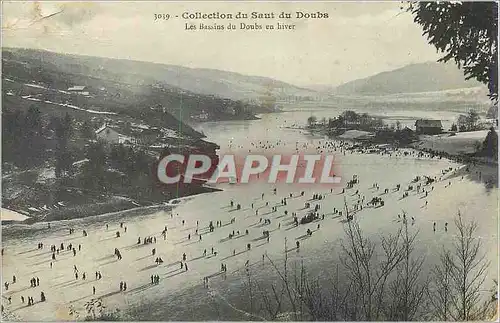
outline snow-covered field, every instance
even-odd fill
[[[476,152],[476,145],[483,142],[487,135],[488,130],[479,130],[481,131],[461,132],[457,133],[453,136],[446,134],[434,136],[421,136],[421,141],[418,145],[418,148],[423,149],[421,148],[443,151],[451,154],[470,153]]]
[[[224,191],[206,194],[182,201],[173,210],[135,216],[114,214],[54,223],[48,229],[46,222],[30,226],[12,225],[4,228],[2,280],[12,282],[12,276],[16,274],[17,282],[10,285],[8,292],[2,285],[4,310],[20,320],[34,321],[76,319],[68,314],[71,306],[83,313],[82,305],[91,298],[100,296],[107,306],[124,310],[146,304],[157,304],[155,312],[145,312],[131,318],[138,320],[162,319],[166,320],[191,318],[201,304],[185,302],[173,313],[157,303],[167,295],[175,295],[201,285],[204,277],[214,275],[210,280],[210,289],[188,295],[189,299],[199,299],[202,305],[225,283],[218,274],[222,263],[228,266],[227,276],[237,277],[247,261],[251,264],[260,263],[264,252],[274,259],[283,258],[283,245],[286,237],[290,248],[303,236],[308,228],[315,231],[310,238],[302,240],[300,250],[295,256],[303,258],[308,266],[328,266],[336,263],[334,249],[343,234],[343,219],[332,213],[333,208],[343,209],[345,196],[350,207],[355,202],[354,191],[358,190],[368,200],[375,196],[381,196],[386,204],[379,208],[366,207],[355,215],[365,233],[369,235],[395,231],[401,224],[396,216],[404,211],[416,220],[411,230],[420,230],[419,236],[420,245],[431,259],[455,234],[453,219],[459,209],[467,219],[476,218],[491,265],[492,274],[497,272],[498,240],[497,189],[487,190],[472,168],[472,178],[446,175],[436,183],[426,199],[422,193],[410,192],[409,197],[401,199],[402,192],[382,193],[385,188],[393,188],[400,183],[404,189],[416,175],[441,176],[441,171],[450,167],[460,172],[461,165],[442,159],[418,159],[413,156],[396,156],[341,153],[337,150],[335,158],[340,177],[347,181],[356,173],[360,180],[359,184],[345,194],[341,194],[342,186],[330,187],[321,186],[309,187],[279,184],[275,186],[262,183],[232,185],[220,184]],[[204,125],[208,139],[220,143],[222,152],[253,149],[252,143],[282,140],[282,147],[295,148],[296,141],[306,144],[312,152],[325,141],[320,138],[309,138],[296,131],[280,129],[280,117],[270,115],[261,120],[249,122],[234,122]],[[322,204],[319,212],[325,214],[325,220],[293,227],[290,212],[297,212],[299,218],[307,212],[304,205],[314,193],[325,194],[325,199],[310,204]],[[71,244],[77,249],[76,256],[70,251],[60,251],[50,269],[51,258],[50,245]],[[156,243],[146,245],[137,243],[138,237],[156,237]],[[210,221],[222,221],[223,225],[210,234],[207,228]],[[35,298],[35,304],[31,306],[21,303],[20,296]],[[179,262],[185,252],[189,271],[181,270]],[[271,230],[270,243],[261,238],[263,230]],[[40,278],[40,286],[30,287],[29,280],[33,277]],[[160,276],[160,283],[152,286],[150,276],[156,274]],[[113,255],[114,248],[120,249],[123,259],[118,261]],[[242,205],[240,211],[230,207],[230,200]],[[287,206],[281,206],[280,201],[291,193]],[[120,292],[119,285],[121,281],[127,282],[127,290]],[[47,302],[39,303],[41,290],[46,294]],[[270,226],[259,223],[260,218],[272,220]],[[161,233],[166,225],[168,229],[167,239],[163,239]],[[159,256],[165,262],[156,266],[154,259]],[[95,279],[95,271],[100,271],[104,277],[99,280]],[[73,267],[78,267],[79,277],[75,279]],[[234,231],[241,232],[231,239],[227,236]],[[380,191],[372,189],[373,182],[379,184]],[[443,232],[446,221],[450,224],[448,232]],[[38,242],[44,242],[43,250],[37,249]],[[271,212],[271,206],[278,206],[277,212]],[[433,233],[432,226],[436,221],[437,231]],[[218,318],[205,316],[204,320],[213,320]],[[87,230],[88,236],[84,237],[81,230]],[[75,233],[69,234],[69,228],[75,228]],[[212,246],[218,255],[210,254]],[[273,195],[273,187],[277,187],[277,194]],[[156,255],[152,256],[152,248],[156,248]],[[12,295],[12,305],[6,300]],[[247,243],[251,243],[251,250],[247,250]],[[81,279],[85,271],[87,280]],[[121,221],[127,229],[120,228]],[[95,285],[96,292],[94,296],[92,290]],[[208,255],[202,256],[205,248]]]
[[[27,216],[14,211],[2,208],[1,211],[1,220],[4,221],[23,221],[27,219],[28,218]]]

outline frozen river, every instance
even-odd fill
[[[332,213],[333,208],[344,209],[342,186],[327,187],[321,186],[308,188],[278,184],[276,196],[272,190],[275,186],[259,183],[237,185],[219,184],[223,191],[185,199],[171,213],[169,209],[99,216],[55,223],[48,229],[45,223],[30,225],[10,225],[4,228],[2,282],[10,281],[15,274],[18,280],[3,293],[3,304],[12,317],[22,320],[71,320],[77,317],[68,315],[70,306],[83,313],[82,305],[92,297],[100,297],[109,308],[120,308],[129,320],[249,320],[239,306],[246,301],[243,290],[245,276],[243,268],[248,260],[254,274],[264,281],[272,280],[272,270],[266,262],[262,263],[262,254],[278,260],[283,258],[285,237],[291,249],[300,238],[300,252],[289,252],[291,259],[303,261],[313,275],[324,276],[337,264],[338,244],[344,233],[343,219]],[[467,219],[475,218],[479,225],[478,233],[482,238],[494,273],[497,269],[498,245],[497,189],[487,190],[484,184],[477,180],[452,176],[434,184],[434,190],[425,198],[413,191],[408,198],[401,199],[401,192],[384,195],[385,206],[378,208],[366,208],[355,215],[363,230],[371,236],[395,231],[401,224],[396,216],[404,211],[416,220],[410,230],[419,230],[419,248],[432,261],[441,247],[449,243],[454,234],[453,220],[459,209]],[[420,159],[410,156],[397,156],[339,153],[335,157],[340,176],[345,180],[357,174],[361,182],[355,187],[369,200],[386,189],[400,184],[405,187],[418,175],[440,176],[443,169],[461,167],[454,162],[436,159]],[[281,139],[281,148],[294,150],[296,143],[306,144],[312,151],[326,139],[312,137],[300,131],[282,128],[306,121],[311,112],[286,112],[262,116],[262,120],[207,123],[200,126],[208,138],[221,146],[221,153],[247,151],[260,141],[274,143]],[[319,213],[325,213],[325,220],[293,227],[290,215],[284,216],[284,210],[298,213],[299,218],[305,214],[304,204],[314,193],[325,194]],[[50,269],[51,257],[48,247],[62,243],[83,247],[75,256],[69,251],[60,252]],[[137,239],[155,236],[157,243],[137,246]],[[223,225],[211,233],[207,232],[208,221],[222,221]],[[20,296],[32,296],[37,303],[32,307],[20,302]],[[187,256],[188,271],[181,270],[179,264],[184,252]],[[30,288],[29,281],[33,276],[40,279],[40,286]],[[121,251],[123,259],[118,261],[112,254],[115,247]],[[269,243],[262,237],[262,230],[272,231]],[[150,276],[160,275],[160,283],[152,286]],[[219,275],[221,263],[227,264],[227,275]],[[119,292],[119,281],[127,282],[127,291]],[[231,200],[242,205],[241,210],[236,210],[229,205]],[[265,226],[258,222],[260,218],[270,218],[271,224]],[[41,290],[45,293],[48,302],[38,303]],[[203,287],[203,277],[211,276],[208,289]],[[293,194],[286,206],[280,206],[280,200]],[[307,239],[302,239],[308,227],[315,233]],[[352,191],[345,194],[350,205],[354,200]],[[167,240],[163,239],[161,232],[166,225],[168,229]],[[165,263],[159,266],[153,262],[159,255]],[[79,271],[80,278],[76,281],[73,270],[76,265]],[[233,240],[227,236],[234,231],[241,231]],[[104,277],[99,280],[95,279],[95,271],[100,271]],[[376,192],[371,186],[377,182],[382,190]],[[36,249],[38,242],[44,242],[44,250]],[[196,235],[197,221],[202,240]],[[446,222],[450,223],[448,233],[443,229]],[[70,227],[76,230],[71,236],[67,231]],[[81,234],[84,229],[90,234],[86,238]],[[121,238],[114,237],[116,230],[121,232]],[[435,233],[431,228],[434,222],[438,225]],[[278,206],[277,212],[271,212],[271,206]],[[126,233],[120,226],[121,221],[127,228]],[[12,305],[5,300],[12,295]],[[87,276],[86,280],[80,279],[84,271]],[[152,256],[152,248],[156,248],[156,255]],[[253,246],[246,251],[248,242]],[[210,253],[213,246],[216,256]],[[97,288],[95,296],[91,287]],[[298,193],[306,191],[303,197]],[[207,248],[207,256],[202,255]]]

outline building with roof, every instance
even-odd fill
[[[89,87],[80,85],[76,85],[78,86],[73,86],[67,89],[67,92],[79,94],[84,95],[89,95]]]
[[[138,143],[136,138],[130,136],[124,135],[118,132],[109,126],[110,125],[105,124],[97,130],[95,131],[96,139],[106,142],[108,144],[117,144],[134,145]]]
[[[108,143],[113,143],[111,144],[119,143],[121,135],[116,131],[110,127],[106,124],[101,127],[95,131],[96,136],[97,140],[102,140]]]
[[[433,135],[442,133],[442,124],[440,120],[418,119],[415,124],[417,134],[424,134]]]

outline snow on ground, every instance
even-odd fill
[[[1,211],[1,221],[23,221],[27,219],[29,218],[27,216],[14,211],[8,209],[2,208]]]
[[[482,143],[486,137],[488,130],[480,130],[482,131],[463,132],[459,132],[452,136],[450,134],[446,134],[431,136],[420,136],[420,142],[415,146],[421,149],[423,148],[446,152],[451,154],[472,153],[476,151],[476,146],[477,142]]]
[[[72,93],[62,90],[54,89],[50,89],[47,87],[35,84],[26,83],[23,85],[30,87],[43,89],[48,90],[55,90],[61,93],[67,94],[71,94]]]
[[[73,166],[79,166],[85,163],[89,162],[89,159],[85,158],[85,159],[80,160],[72,163]]]
[[[59,106],[71,108],[71,109],[83,111],[94,114],[107,115],[115,115],[118,113],[106,111],[99,111],[91,109],[86,109],[67,103],[59,103],[46,100],[44,102],[48,104],[58,105]],[[24,95],[26,96],[21,96],[22,99],[24,99],[32,101],[40,102],[43,100],[35,98],[29,95]]]
[[[448,245],[456,233],[452,222],[459,209],[467,219],[478,219],[478,235],[482,238],[493,273],[497,272],[498,246],[498,189],[487,190],[475,168],[471,168],[470,177],[442,175],[442,170],[450,168],[462,172],[461,165],[444,159],[417,158],[413,156],[364,154],[336,151],[335,155],[336,173],[346,181],[356,173],[360,180],[359,184],[341,195],[341,187],[319,186],[301,186],[277,184],[277,196],[272,193],[273,186],[264,183],[238,184],[218,184],[224,191],[200,195],[193,198],[179,199],[180,203],[169,203],[164,210],[148,214],[128,216],[126,212],[52,223],[49,230],[46,223],[6,226],[3,231],[3,245],[5,249],[2,272],[3,281],[12,281],[12,275],[16,275],[17,282],[4,291],[3,303],[7,312],[23,320],[72,320],[68,315],[70,306],[82,312],[84,303],[94,297],[100,297],[109,308],[129,309],[141,304],[154,304],[166,297],[202,284],[203,277],[210,276],[210,292],[217,294],[222,282],[219,270],[222,262],[228,266],[228,277],[237,278],[246,261],[252,264],[260,262],[265,252],[273,259],[283,258],[283,246],[286,237],[290,249],[300,240],[300,251],[294,254],[303,259],[306,265],[323,269],[338,262],[334,250],[338,250],[338,240],[344,236],[343,217],[333,214],[332,209],[344,209],[344,195],[351,208],[355,201],[355,189],[368,200],[379,195],[386,203],[380,208],[366,207],[355,215],[365,233],[371,236],[394,231],[401,226],[397,215],[404,211],[416,221],[410,230],[419,230],[418,244],[431,261],[442,247]],[[221,153],[234,152],[237,146],[245,153],[252,148],[251,143],[281,140],[294,151],[296,144],[306,144],[313,152],[321,139],[313,139],[293,130],[279,129],[281,122],[278,118],[289,117],[282,114],[278,116],[266,116],[259,122],[233,122],[204,125],[208,140],[221,144]],[[437,182],[424,188],[430,193],[426,199],[423,193],[410,192],[408,198],[402,198],[402,191],[383,194],[383,190],[401,184],[404,190],[417,175],[436,176]],[[293,227],[291,213],[296,211],[299,219],[308,211],[303,207],[306,202],[321,204],[320,214],[325,213],[325,220]],[[76,257],[69,251],[60,252],[50,269],[51,258],[50,245],[71,244],[77,249]],[[176,310],[175,317],[181,319],[194,311],[193,303],[185,302]],[[209,303],[207,289],[200,294],[189,295],[189,299]],[[20,295],[34,297],[36,304],[29,307],[21,303]],[[207,227],[210,221],[222,221],[223,225],[210,234]],[[137,238],[156,237],[157,242],[152,244],[137,244]],[[179,262],[185,252],[189,271],[181,271]],[[40,277],[40,287],[29,287],[30,277]],[[150,285],[150,275],[160,275],[160,285]],[[313,193],[325,194],[322,201],[310,201]],[[123,255],[123,260],[117,260],[112,254],[117,247]],[[262,230],[269,230],[271,234],[269,244],[262,236]],[[119,292],[119,281],[127,282],[127,291]],[[230,200],[241,204],[241,211],[230,207]],[[43,290],[48,300],[44,303],[38,302]],[[168,226],[167,240],[163,240],[161,231]],[[260,223],[260,218],[272,220],[270,226]],[[100,271],[104,277],[100,280],[95,280],[95,271]],[[314,231],[311,237],[303,239],[308,228]],[[159,255],[165,263],[158,266],[154,261]],[[281,206],[280,201],[291,194],[286,206]],[[75,279],[73,268],[76,264],[80,278]],[[38,242],[45,243],[42,251],[35,248]],[[12,295],[12,304],[8,305],[4,298]],[[227,236],[234,231],[241,232],[231,239]],[[148,320],[147,314],[142,313],[137,319]],[[450,224],[448,232],[443,231],[446,221]],[[376,182],[381,188],[377,191],[371,186]],[[68,228],[75,228],[75,233],[69,235]],[[271,212],[271,206],[278,206],[277,212]],[[96,286],[96,296],[92,295],[92,286]],[[433,233],[432,226],[436,221],[437,231]],[[173,317],[164,311],[161,317]],[[88,233],[87,238],[82,235],[84,228]],[[210,254],[212,246],[218,255]],[[247,243],[251,243],[251,250],[246,250]],[[156,255],[152,256],[152,248],[156,248]],[[307,119],[308,114],[296,118]],[[203,249],[207,249],[207,256],[203,256]],[[122,221],[127,231],[119,226]],[[82,281],[83,271],[87,277]]]
[[[40,183],[46,182],[47,180],[54,179],[56,178],[55,173],[55,169],[51,168],[45,168],[40,171],[38,175],[37,182]]]
[[[372,102],[401,103],[411,104],[412,103],[423,103],[430,102],[428,103],[443,102],[471,102],[487,105],[491,104],[491,102],[488,98],[488,89],[482,85],[478,87],[452,89],[437,91],[420,92],[402,93],[382,95],[377,95],[355,96],[358,98],[368,100]],[[352,97],[351,95],[346,97]]]
[[[151,128],[147,125],[143,124],[131,123],[131,125],[132,127],[141,129],[146,130],[150,129]]]
[[[374,135],[371,133],[366,131],[354,130],[348,130],[340,136],[339,137],[343,139],[358,139],[370,136],[370,135]]]
[[[273,195],[271,185],[258,183],[247,186],[220,184],[226,191],[207,194],[183,201],[171,213],[162,211],[152,214],[124,220],[127,231],[120,227],[120,220],[116,218],[110,221],[104,216],[55,223],[35,235],[27,235],[21,240],[4,240],[5,252],[3,260],[3,281],[12,281],[12,275],[16,275],[18,282],[11,285],[3,296],[13,296],[13,302],[5,308],[25,320],[56,320],[69,311],[70,306],[80,310],[84,302],[92,298],[92,287],[96,286],[96,297],[101,297],[108,306],[125,309],[138,302],[153,302],[161,295],[178,291],[201,283],[204,276],[218,274],[221,262],[227,263],[230,275],[248,260],[252,263],[258,262],[265,251],[272,257],[282,257],[283,243],[285,237],[293,244],[309,228],[315,231],[312,237],[302,241],[301,252],[315,259],[328,259],[327,250],[343,233],[341,219],[332,213],[333,208],[343,209],[343,196],[337,187],[332,194],[329,188],[319,186],[309,189],[287,185],[277,185],[278,195]],[[382,196],[386,206],[379,208],[366,208],[355,215],[368,234],[397,229],[397,214],[404,210],[416,219],[415,228],[421,229],[420,238],[431,253],[444,244],[455,234],[451,228],[446,235],[443,230],[444,222],[452,223],[458,208],[466,215],[483,213],[480,230],[493,260],[498,256],[493,246],[497,245],[496,226],[496,194],[486,195],[483,184],[458,178],[446,179],[435,184],[427,199],[413,191],[408,198],[401,199],[401,193],[380,194],[384,188],[393,188],[398,182],[405,187],[417,175],[429,174],[440,177],[442,169],[460,166],[445,160],[417,160],[412,157],[394,157],[348,153],[337,158],[346,180],[356,173],[360,179],[360,184],[345,195],[350,205],[354,203],[353,191],[358,188],[368,201],[374,196]],[[325,194],[325,199],[320,202],[326,220],[296,227],[290,226],[291,216],[284,216],[284,210],[297,212],[300,217],[305,214],[304,203],[310,199],[313,192]],[[71,242],[77,250],[76,257],[69,251],[60,252],[50,269],[51,255],[49,249],[52,244],[59,245],[62,241],[66,245]],[[21,295],[34,297],[37,302],[41,291],[45,293],[47,302],[28,307],[20,302]],[[224,225],[213,233],[208,233],[207,226],[210,221],[221,220]],[[157,244],[137,244],[138,236],[142,239],[148,236],[156,236]],[[40,277],[40,287],[30,288],[27,281],[32,277]],[[187,256],[188,272],[181,270],[179,264],[184,252]],[[150,277],[153,273],[161,276],[160,285],[150,285]],[[261,238],[263,229],[271,231],[271,243]],[[294,194],[286,206],[279,206],[281,198]],[[231,199],[243,206],[239,211],[228,206]],[[119,292],[119,281],[127,281],[127,292]],[[114,248],[118,248],[124,257],[119,261],[113,255]],[[272,223],[265,226],[258,222],[260,218],[269,218]],[[157,267],[153,260],[159,255],[165,263]],[[166,225],[168,228],[167,240],[163,240],[161,232]],[[95,271],[101,271],[104,279],[95,281]],[[73,268],[76,264],[79,271],[79,280],[75,279]],[[227,238],[233,230],[241,233],[232,239]],[[437,221],[438,233],[431,230],[433,221]],[[37,242],[44,242],[44,250],[36,249]],[[381,188],[378,192],[371,187],[377,181]],[[387,177],[387,164],[391,165],[391,178]],[[68,234],[68,227],[76,228],[73,235]],[[217,256],[211,256],[211,246],[218,252]],[[216,289],[218,277],[210,281]],[[251,243],[253,249],[246,251],[246,243]],[[278,212],[271,212],[271,206],[278,206]],[[87,238],[82,235],[83,228],[90,234]],[[196,220],[202,241],[196,233]],[[157,250],[156,256],[150,255],[153,248]],[[298,193],[302,190],[306,191],[304,198]],[[82,272],[86,273],[86,281],[82,280]],[[230,224],[231,218],[235,218],[235,224]],[[203,257],[204,248],[209,253]],[[316,231],[318,222],[322,228]],[[247,228],[250,235],[243,234]],[[121,238],[115,237],[118,230]],[[78,251],[80,243],[83,250]],[[425,207],[426,199],[430,204]]]
[[[26,83],[23,85],[27,85],[25,86],[36,88],[43,89],[47,90],[49,88],[40,85],[34,84]]]
[[[84,111],[95,114],[114,115],[118,114],[117,113],[105,111],[99,111],[88,109],[81,108],[67,103],[62,104],[58,103],[53,103],[64,107],[68,107],[77,110]]]
[[[164,137],[175,138],[180,138],[177,132],[177,131],[170,129],[166,128],[162,128],[161,131],[163,133]]]

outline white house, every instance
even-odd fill
[[[121,135],[116,131],[105,124],[102,127],[95,131],[96,137],[99,140],[103,140],[108,143],[119,143],[120,141]]]
[[[71,93],[74,93],[84,95],[89,95],[89,90],[87,86],[73,86],[67,89],[67,91]]]
[[[209,114],[203,110],[202,111],[200,114],[191,116],[191,118],[197,120],[201,121],[205,121],[208,120],[209,116]]]

